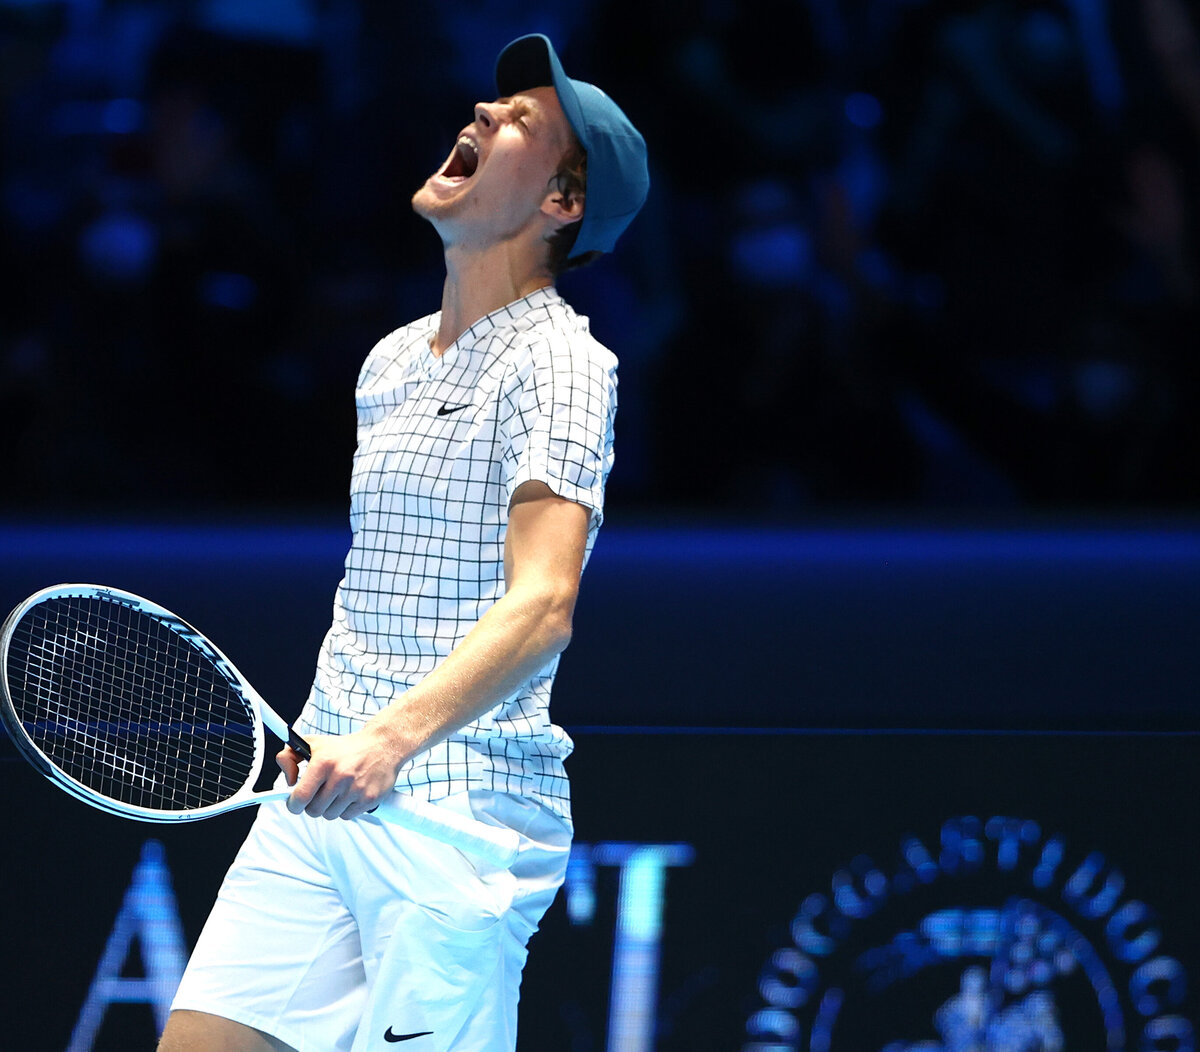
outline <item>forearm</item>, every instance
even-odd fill
[[[373,718],[367,726],[390,756],[399,763],[434,745],[475,720],[515,692],[565,648],[570,639],[574,595],[546,588],[511,589],[485,613],[471,631],[434,671]]]

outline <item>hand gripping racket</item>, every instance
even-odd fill
[[[256,692],[230,661],[200,632],[170,612],[141,597],[109,587],[69,583],[41,590],[18,605],[0,627],[0,715],[14,743],[33,766],[66,792],[103,811],[143,821],[164,823],[197,820],[288,795],[291,789],[254,790],[265,759],[264,724],[304,759],[312,758],[309,747]],[[515,859],[518,838],[515,831],[494,827],[397,792],[378,805],[375,815],[506,867]]]

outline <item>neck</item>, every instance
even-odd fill
[[[473,324],[488,314],[555,282],[553,276],[540,260],[535,263],[509,245],[500,244],[485,251],[472,251],[446,246],[445,257],[447,274],[443,289],[440,325],[432,344],[433,353],[440,355],[449,347]]]

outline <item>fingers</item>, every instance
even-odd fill
[[[370,735],[356,733],[337,738],[313,736],[308,743],[313,753],[307,763],[290,747],[281,748],[276,760],[292,790],[286,801],[290,813],[325,819],[354,819],[374,808],[384,796],[394,788],[396,776],[395,765],[380,760],[378,745]]]
[[[320,791],[305,803],[303,798],[297,798],[295,794],[289,797],[287,804],[289,810],[295,814],[304,813],[312,817],[334,820],[338,819],[349,820],[357,818],[373,809],[376,803],[368,799]]]
[[[300,758],[289,746],[285,746],[276,756],[276,763],[285,776],[286,781],[289,786],[295,786],[299,777],[300,765]]]
[[[288,782],[294,786],[293,792],[287,797],[286,804],[289,811],[294,814],[311,813],[313,817],[321,817],[322,811],[316,809],[309,811],[321,786],[321,781],[317,778],[309,776],[312,771],[311,767],[304,777],[295,782]]]
[[[315,818],[336,819],[354,819],[366,813],[378,804],[377,794],[369,793],[357,785],[353,779],[332,777],[323,765],[311,761],[301,778],[296,782],[291,782],[295,787],[285,803],[292,814],[303,813]]]

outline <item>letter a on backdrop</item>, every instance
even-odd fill
[[[152,1008],[157,1032],[161,1034],[187,959],[181,923],[162,844],[149,839],[144,845],[73,1032],[68,1052],[91,1052],[108,1007],[114,1003],[146,1003]],[[134,938],[138,941],[145,974],[143,978],[122,977],[121,972],[127,960]]]

